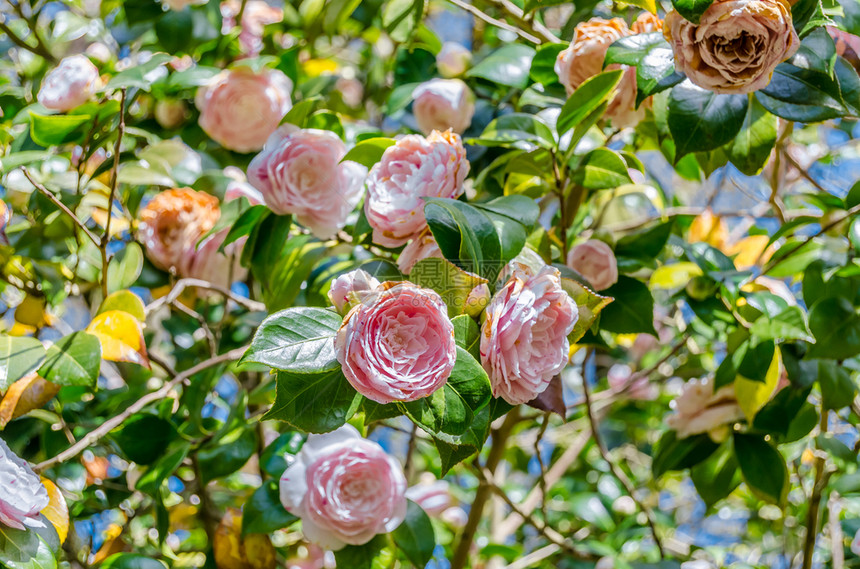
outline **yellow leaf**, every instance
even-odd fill
[[[141,322],[145,322],[145,307],[142,300],[135,294],[128,290],[120,290],[109,295],[102,303],[98,311],[99,314],[113,310],[117,310],[129,313]]]
[[[657,12],[657,7],[656,0],[626,0],[622,3],[625,4],[640,7],[654,14],[658,13]]]
[[[96,336],[101,342],[103,359],[110,361],[127,362],[133,363],[149,368],[149,362],[144,341],[141,323],[133,316],[126,312],[118,310],[110,310],[97,315],[88,326],[86,331]]]
[[[69,529],[69,513],[67,505],[63,495],[59,488],[50,479],[42,478],[42,483],[47,491],[49,499],[49,503],[41,512],[51,523],[56,529],[61,544],[65,542]]]
[[[274,569],[277,565],[275,551],[267,534],[248,534],[244,539],[244,547],[246,560],[250,569]]]
[[[59,390],[58,386],[39,377],[34,372],[14,382],[0,401],[0,429],[4,428],[12,420],[34,409],[40,408],[53,398]]]
[[[768,247],[770,239],[768,235],[754,235],[745,237],[727,249],[725,252],[728,256],[733,257],[736,267],[741,270],[766,263],[774,252],[774,246]]]
[[[715,215],[709,207],[701,214],[694,219],[689,230],[688,241],[691,243],[704,242],[718,249],[722,250],[725,245],[728,235],[728,229],[727,225],[723,219]]]
[[[27,326],[38,328],[49,325],[53,322],[53,317],[46,312],[46,299],[27,295],[21,303],[15,309],[14,317],[17,322]]]
[[[241,534],[242,516],[241,511],[235,508],[228,508],[215,533],[213,547],[215,563],[218,569],[274,569],[277,565],[275,551],[268,536],[264,534],[249,534],[243,538]]]
[[[740,407],[747,419],[748,423],[752,423],[756,415],[773,396],[776,392],[780,377],[782,364],[779,346],[777,346],[771,363],[765,376],[764,382],[750,380],[738,374],[734,382],[736,398]]]
[[[690,262],[681,262],[673,264],[659,266],[652,274],[650,280],[650,287],[653,289],[664,289],[662,290],[677,289],[683,287],[693,278],[702,274],[702,269],[694,263]]]
[[[307,75],[314,77],[326,74],[334,74],[338,69],[338,65],[335,61],[328,59],[308,59],[303,65],[303,69]]]

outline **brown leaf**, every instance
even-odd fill
[[[11,420],[19,417],[34,409],[40,408],[53,398],[59,390],[58,386],[39,377],[35,373],[31,373],[12,384],[0,402],[0,429],[4,428]]]
[[[560,375],[556,375],[551,380],[546,390],[531,401],[527,402],[528,406],[544,411],[552,412],[556,413],[564,419],[566,416],[566,407],[563,398],[563,386]]]

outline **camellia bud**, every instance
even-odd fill
[[[436,57],[437,68],[440,74],[446,78],[452,78],[463,74],[470,65],[472,57],[471,51],[457,42],[445,42]]]
[[[184,101],[175,99],[165,99],[157,101],[154,112],[155,118],[161,127],[170,130],[178,127],[185,121],[187,114],[187,106]]]
[[[471,317],[475,318],[480,315],[489,303],[491,298],[491,294],[488,285],[484,283],[473,288],[470,292],[465,301],[464,312]]]
[[[343,316],[350,311],[352,307],[361,302],[365,294],[375,289],[380,284],[378,280],[362,269],[358,269],[341,275],[332,281],[328,294],[330,300],[337,311]]]

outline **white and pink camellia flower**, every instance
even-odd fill
[[[228,231],[224,230],[206,237],[201,243],[203,236],[213,228],[220,216],[219,200],[211,195],[188,188],[174,188],[159,193],[141,209],[139,215],[138,236],[153,264],[166,271],[174,270],[179,277],[198,278],[227,288],[233,280],[242,280],[247,272],[239,265],[237,255],[242,243],[238,242],[229,245],[223,253],[218,251]]]
[[[337,311],[342,315],[346,314],[354,306],[360,303],[365,296],[370,293],[381,284],[378,280],[362,269],[357,269],[350,272],[340,275],[332,281],[328,294],[329,299]]]
[[[95,65],[84,55],[74,55],[63,59],[58,66],[46,75],[37,96],[38,102],[48,109],[59,111],[67,111],[79,106],[88,101],[101,86],[101,82],[99,72]]]
[[[471,51],[459,43],[455,42],[444,42],[436,57],[436,63],[439,73],[446,78],[452,78],[462,75],[468,67],[472,59],[472,55]]]
[[[686,438],[696,434],[709,433],[714,440],[722,440],[728,426],[744,418],[743,412],[739,406],[733,385],[726,385],[714,392],[714,382],[712,377],[688,381],[684,386],[682,392],[673,403],[674,414],[669,415],[666,421],[668,426],[676,431],[678,438]]]
[[[362,438],[355,428],[348,424],[332,432],[319,435],[311,434],[292,463],[279,480],[280,500],[287,511],[301,518],[304,536],[309,541],[331,550],[338,550],[348,545],[361,545],[370,541],[374,536],[391,532],[403,522],[407,508],[406,490],[407,485],[402,466],[376,443]]]
[[[199,123],[202,129],[214,140],[226,148],[239,152],[246,153],[260,150],[277,127],[291,106],[290,94],[292,87],[290,80],[280,70],[266,69],[256,72],[247,67],[242,66],[220,72],[206,85],[198,89],[195,102],[200,112]]]
[[[480,349],[481,361],[490,378],[494,395],[514,405],[529,402],[545,391],[552,378],[563,370],[569,358],[569,342],[567,338],[579,317],[576,304],[562,288],[559,271],[547,265],[536,271],[524,265],[514,263],[508,282],[491,300],[486,310],[486,319],[483,325]]]
[[[268,140],[263,151],[252,160],[248,168],[248,182],[260,192],[265,203],[271,210],[280,215],[293,214],[297,220],[319,238],[329,238],[344,226],[347,217],[361,199],[363,182],[367,171],[365,167],[352,161],[340,162],[346,153],[346,147],[339,137],[332,132],[314,129],[300,129],[293,125],[285,124],[276,130]]]
[[[413,113],[419,128],[425,135],[429,135],[433,130],[443,131],[450,129],[459,134],[463,133],[469,126],[475,111],[474,95],[467,85],[460,79],[442,79],[436,78],[419,85],[413,92]]]
[[[0,523],[15,529],[23,530],[27,527],[45,527],[45,523],[40,520],[40,512],[49,505],[49,496],[38,475],[34,473],[28,464],[13,453],[4,441],[0,438],[0,488],[5,489],[0,496]]]
[[[336,356],[348,381],[359,393],[372,400],[383,404],[398,401],[413,401],[430,395],[445,384],[453,369],[456,359],[456,349],[453,326],[448,318],[446,305],[435,291],[423,288],[408,282],[385,282],[368,294],[349,312],[335,338]]]
[[[367,196],[365,200],[365,214],[373,230],[373,241],[382,246],[397,247],[421,235],[427,226],[423,210],[425,203],[423,197],[458,198],[464,191],[464,182],[470,168],[460,137],[451,131],[442,132],[434,131],[426,138],[419,135],[407,135],[402,137],[393,145],[386,149],[380,161],[373,166],[367,178]]]
[[[597,240],[590,240],[574,247],[568,254],[567,265],[582,276],[598,291],[605,290],[617,282],[618,278],[617,262],[613,251],[605,242]]]

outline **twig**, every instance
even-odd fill
[[[819,513],[823,490],[826,486],[830,475],[825,471],[826,463],[823,452],[818,452],[815,459],[815,476],[814,483],[809,501],[809,506],[806,519],[806,534],[804,542],[802,569],[811,569],[816,539],[818,533]],[[819,426],[820,434],[826,433],[828,429],[828,419],[829,415],[827,410],[822,409],[821,419]]]
[[[132,404],[121,413],[110,418],[87,434],[76,443],[55,456],[35,466],[34,471],[40,472],[57,464],[62,463],[76,456],[117,427],[121,425],[130,417],[144,408],[149,404],[163,399],[177,386],[189,378],[203,370],[237,359],[247,350],[248,346],[243,346],[204,361],[178,374],[159,389],[145,395]]]
[[[503,568],[504,569],[526,569],[533,566],[558,552],[561,548],[560,546],[552,542],[551,544],[531,552]]]
[[[418,427],[416,423],[413,423],[410,435],[406,454],[404,470],[407,482],[411,481],[414,473],[414,458],[413,456],[417,445],[418,433]]]
[[[36,46],[32,46],[15,34],[15,32],[4,22],[0,21],[0,28],[14,44],[54,64],[58,62],[56,58],[47,48],[39,35],[35,32],[35,27],[31,26],[33,32],[33,36],[36,40]]]
[[[118,171],[120,159],[121,145],[125,128],[125,108],[127,91],[124,87],[121,91],[121,97],[119,113],[119,123],[117,131],[117,139],[114,148],[114,157],[110,180],[110,190],[107,209],[107,218],[105,224],[105,230],[99,245],[102,261],[102,289],[103,297],[107,299],[108,293],[108,265],[109,261],[107,253],[107,246],[110,240],[110,228],[113,215],[113,204],[115,199],[118,182]]]
[[[542,24],[526,17],[522,9],[509,0],[488,0],[489,3],[499,8],[505,12],[511,17],[516,20],[519,25],[526,28],[535,35],[541,37],[546,41],[552,43],[561,43],[561,40],[546,27]]]
[[[789,152],[784,150],[780,152],[798,173],[818,190],[823,193],[828,194],[830,193],[818,182],[810,175],[806,168],[803,168]]]
[[[94,245],[99,246],[99,240],[74,213],[51,192],[41,184],[37,183],[25,166],[20,169],[24,175],[33,186],[74,221]]]
[[[645,514],[652,536],[659,551],[661,558],[665,558],[665,552],[657,531],[656,524],[653,514],[635,495],[635,489],[632,483],[625,473],[611,460],[598,429],[598,423],[593,408],[586,374],[582,373],[582,378],[583,392],[585,400],[586,410],[595,443],[602,457],[607,463],[612,473],[619,481],[625,489],[628,494],[640,510]],[[589,359],[586,357],[585,362]]]
[[[230,290],[226,288],[204,280],[191,278],[185,278],[177,281],[171,290],[167,295],[156,300],[145,307],[145,313],[149,314],[156,310],[162,306],[175,303],[179,297],[186,288],[200,288],[217,292],[242,306],[250,311],[266,311],[265,304],[237,295]]]
[[[514,33],[526,40],[532,43],[539,45],[543,43],[541,39],[527,32],[498,19],[492,17],[470,4],[462,0],[447,0],[462,9],[472,14],[476,17],[494,26]]]
[[[210,357],[214,357],[217,353],[217,343],[214,335],[205,318],[199,313],[177,301],[173,301],[170,305],[184,314],[196,320],[207,339],[210,353]]]

